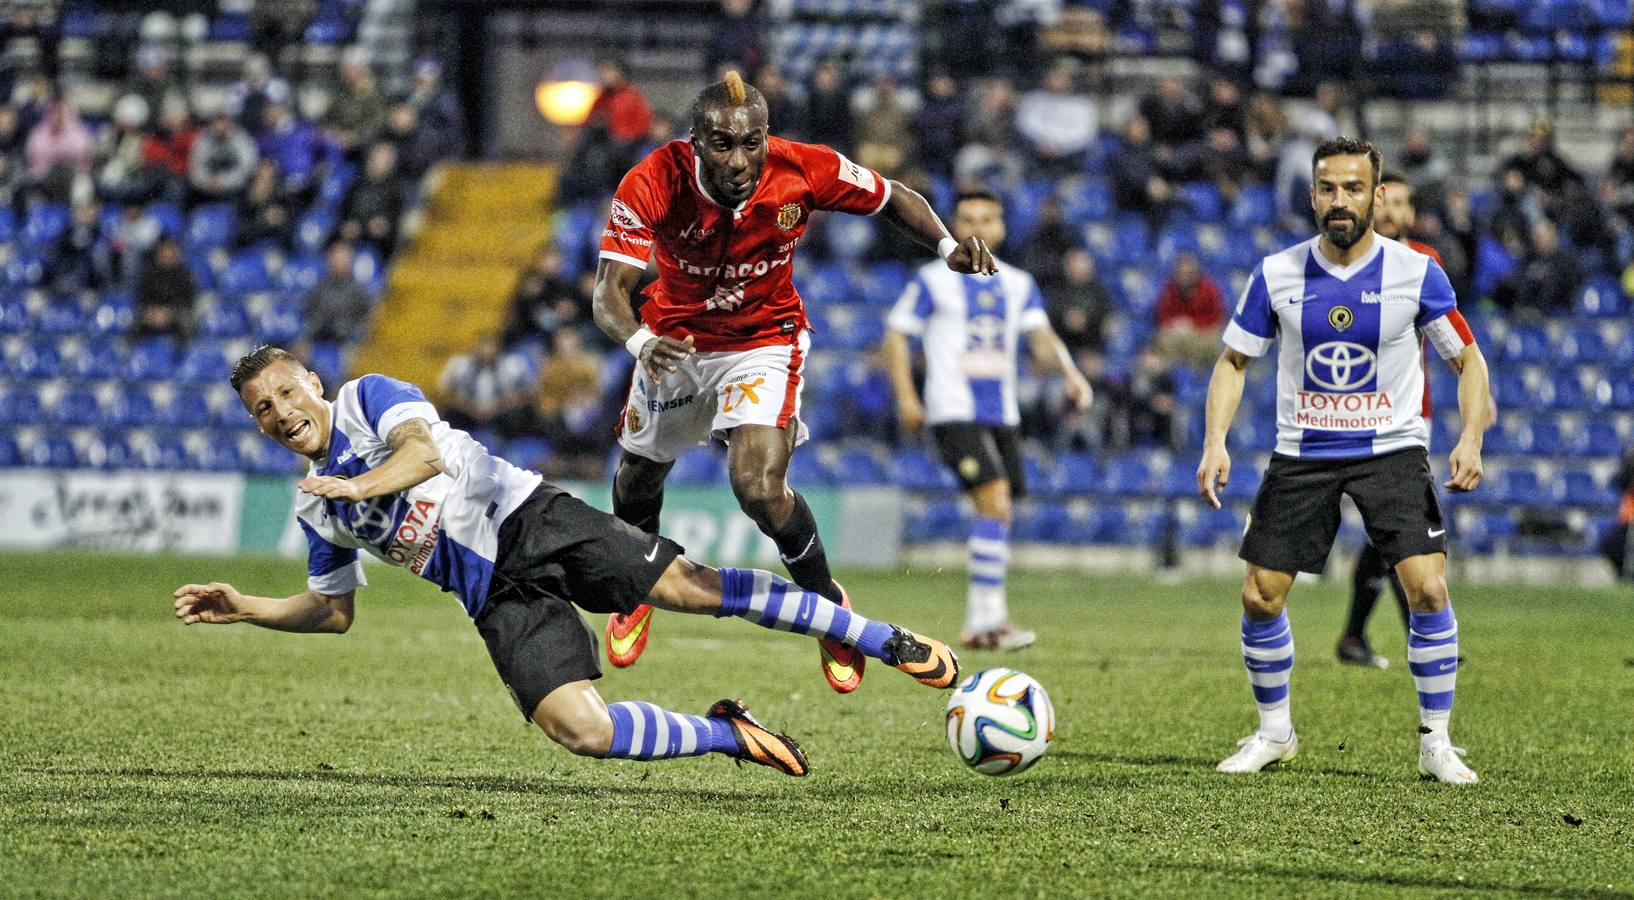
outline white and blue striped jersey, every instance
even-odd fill
[[[416,386],[375,373],[343,384],[330,408],[331,431],[327,457],[312,464],[310,475],[354,478],[383,463],[392,453],[385,441],[392,429],[410,419],[425,420],[443,458],[445,471],[406,491],[353,503],[298,492],[294,510],[308,542],[308,589],[329,595],[344,594],[365,583],[356,551],[361,549],[390,564],[402,567],[457,595],[473,619],[484,607],[498,551],[499,525],[542,483],[542,476],[516,467],[493,455],[466,433],[448,426]]]
[[[1278,454],[1306,458],[1354,458],[1378,455],[1409,447],[1427,447],[1428,430],[1423,413],[1425,390],[1420,331],[1444,360],[1457,355],[1474,340],[1457,307],[1446,273],[1432,259],[1394,240],[1375,234],[1371,251],[1348,266],[1336,266],[1320,253],[1317,237],[1264,258],[1246,286],[1223,337],[1226,345],[1252,358],[1266,354],[1274,341],[1279,343],[1277,392]]]
[[[965,275],[953,271],[940,261],[924,265],[905,289],[887,320],[889,329],[923,339],[926,362],[925,404],[927,424],[972,423],[997,426],[1018,426],[1020,419],[1016,393],[1018,336],[1048,324],[1042,296],[1031,274],[999,261],[997,275]]]

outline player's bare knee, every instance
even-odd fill
[[[1286,599],[1285,595],[1277,596],[1268,595],[1260,586],[1254,576],[1250,575],[1245,579],[1242,590],[1242,602],[1245,613],[1251,620],[1262,621],[1275,618],[1282,612]]]
[[[731,478],[733,491],[744,513],[763,526],[779,524],[779,512],[785,519],[793,500],[789,495],[781,472],[765,469],[752,469],[744,472],[733,472]]]
[[[984,518],[997,519],[1009,524],[1013,518],[1013,508],[1008,481],[998,480],[979,485],[970,492],[978,514]]]
[[[1447,606],[1450,598],[1445,578],[1441,574],[1428,575],[1412,585],[1404,580],[1403,585],[1407,591],[1409,606],[1414,612],[1423,613],[1438,612]]]

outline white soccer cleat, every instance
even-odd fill
[[[1470,785],[1478,783],[1479,776],[1463,762],[1466,750],[1453,746],[1445,734],[1433,733],[1421,736],[1421,745],[1419,757],[1419,771],[1422,776],[1434,778],[1443,783],[1459,785]]]
[[[1257,732],[1240,740],[1238,751],[1218,764],[1216,768],[1219,772],[1238,774],[1257,773],[1273,763],[1288,762],[1296,757],[1298,750],[1298,736],[1291,731],[1286,741],[1274,741]]]

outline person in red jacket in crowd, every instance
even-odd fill
[[[1173,270],[1159,297],[1156,310],[1157,337],[1156,349],[1164,358],[1207,367],[1217,353],[1219,334],[1227,319],[1227,309],[1220,285],[1203,271],[1195,253],[1183,251],[1177,255]]]

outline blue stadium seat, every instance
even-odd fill
[[[184,440],[176,435],[163,432],[154,432],[141,450],[140,459],[142,466],[149,469],[163,471],[184,471],[194,468]]]
[[[227,297],[218,297],[205,312],[200,321],[200,334],[209,338],[237,338],[250,334],[249,317],[244,305],[235,299]]]
[[[692,448],[677,459],[668,479],[670,483],[679,484],[706,485],[726,484],[727,480],[726,475],[725,456],[712,447]]]
[[[288,303],[272,303],[258,318],[255,323],[255,336],[258,341],[274,344],[283,344],[293,341],[301,335],[303,323],[302,314],[298,307]]]
[[[1153,479],[1150,466],[1139,456],[1130,454],[1114,457],[1107,465],[1102,483],[1103,490],[1117,496],[1142,496],[1151,492]]]
[[[54,245],[69,224],[71,213],[66,205],[44,202],[38,202],[30,206],[25,215],[22,237],[25,243],[37,249],[44,249]]]
[[[233,472],[245,470],[246,464],[243,455],[236,441],[229,439],[214,439],[206,442],[198,461],[199,467],[207,471]]]
[[[1561,454],[1564,448],[1564,440],[1559,425],[1552,419],[1540,415],[1531,419],[1518,437],[1515,449],[1530,456],[1553,456]]]
[[[1061,455],[1057,460],[1048,488],[1055,493],[1073,495],[1093,494],[1100,489],[1099,477],[1100,467],[1096,457],[1090,453],[1076,452]]]
[[[11,429],[44,423],[45,419],[44,407],[37,392],[27,386],[13,386],[0,396],[0,427]]]
[[[11,205],[0,206],[0,244],[12,241],[16,234],[17,223]]]
[[[27,332],[31,327],[31,318],[25,298],[21,294],[9,295],[0,296],[0,334],[15,334]]]
[[[252,35],[252,24],[249,14],[245,12],[224,12],[217,15],[210,23],[208,31],[209,40],[216,42],[248,42]]]
[[[48,339],[38,338],[25,342],[17,353],[10,360],[7,369],[12,377],[25,380],[43,380],[58,377],[62,369],[61,357],[55,342]]]
[[[287,294],[297,294],[303,297],[312,290],[323,277],[326,266],[323,258],[315,253],[293,257],[286,261],[276,280],[278,289]]]
[[[81,465],[80,456],[73,442],[67,437],[56,434],[41,434],[25,452],[25,460],[29,466],[45,468],[73,468]]]
[[[1545,378],[1538,386],[1537,401],[1546,409],[1561,411],[1571,411],[1588,407],[1588,399],[1573,371],[1567,370],[1563,372],[1557,372],[1554,377]]]
[[[340,385],[343,381],[344,367],[341,347],[337,344],[325,342],[316,342],[309,345],[307,364],[310,370],[317,373],[324,384]]]
[[[8,287],[30,287],[39,285],[44,279],[44,261],[37,251],[26,248],[19,248],[5,266],[3,284]]]
[[[86,342],[69,360],[68,374],[77,379],[84,380],[108,379],[117,377],[121,366],[122,358],[120,345],[113,341]]]
[[[1499,502],[1523,505],[1542,505],[1547,502],[1548,496],[1541,484],[1537,473],[1528,468],[1509,468],[1498,473],[1497,482],[1496,498]]]
[[[362,244],[355,248],[352,275],[372,295],[378,297],[384,285],[386,274],[385,262],[378,251],[370,245]]]
[[[1515,324],[1503,340],[1501,347],[1503,360],[1507,362],[1526,364],[1547,362],[1550,358],[1551,353],[1548,334],[1540,325]]]
[[[176,380],[186,383],[200,383],[209,384],[225,382],[231,370],[231,365],[222,349],[217,345],[199,340],[184,351],[175,371]]]
[[[888,466],[891,483],[908,490],[936,490],[949,486],[943,478],[944,473],[951,482],[953,477],[939,461],[925,450],[917,447],[903,447],[893,453]]]
[[[86,316],[83,308],[76,299],[59,299],[46,304],[41,311],[38,319],[37,328],[40,333],[61,336],[77,334],[84,328]]]
[[[868,268],[862,286],[862,298],[867,304],[880,309],[889,309],[897,302],[913,275],[913,269],[905,263],[894,261],[884,261],[875,263]]]
[[[152,381],[168,379],[176,368],[176,351],[174,343],[168,338],[158,337],[147,339],[131,348],[123,363],[122,376],[126,381]]]
[[[1512,367],[1498,367],[1492,374],[1492,390],[1495,401],[1501,409],[1525,409],[1531,407],[1534,402],[1525,380],[1524,373]]]
[[[830,305],[835,304],[848,304],[854,301],[859,293],[852,283],[849,272],[844,265],[838,263],[814,262],[805,275],[796,281],[796,287],[808,304]]]
[[[67,391],[59,397],[50,412],[50,420],[53,424],[64,427],[79,427],[97,425],[101,420],[101,411],[97,397],[92,391],[81,388]]]
[[[1017,512],[1012,533],[1013,538],[1017,541],[1051,543],[1062,542],[1067,532],[1068,512],[1062,504],[1042,502],[1024,504]]]
[[[1567,437],[1567,448],[1572,455],[1582,457],[1618,457],[1623,449],[1623,443],[1613,422],[1603,418],[1590,418],[1571,431]]]
[[[180,428],[201,428],[210,425],[212,416],[208,401],[202,393],[194,390],[178,390],[158,413],[157,422],[163,425]]]
[[[1112,236],[1112,248],[1118,261],[1122,264],[1133,266],[1149,265],[1149,260],[1145,259],[1152,249],[1152,238],[1149,227],[1144,217],[1133,215],[1123,215],[1118,218],[1113,227]]]
[[[90,467],[107,470],[114,470],[132,468],[137,464],[136,456],[125,434],[121,430],[101,433],[91,440],[87,448],[85,463]]]
[[[1556,346],[1554,358],[1557,363],[1578,364],[1591,364],[1605,362],[1608,352],[1605,340],[1597,328],[1590,324],[1579,324],[1567,329]]]
[[[294,233],[297,248],[308,254],[319,253],[327,242],[336,225],[336,214],[330,209],[314,208],[297,220]]]
[[[889,479],[885,470],[876,456],[869,449],[858,447],[849,447],[841,451],[834,465],[834,475],[838,483],[844,485],[870,485],[887,483]]]
[[[1599,484],[1591,471],[1584,469],[1567,469],[1559,473],[1551,491],[1553,498],[1557,503],[1574,506],[1602,506],[1612,503],[1615,498],[1613,492],[1609,487]]]
[[[928,505],[925,516],[925,523],[928,539],[935,541],[966,541],[969,529],[957,499],[936,499]]]
[[[1224,200],[1219,190],[1214,184],[1207,182],[1187,182],[1180,186],[1179,197],[1197,220],[1203,222],[1219,222],[1225,218]]]
[[[1628,310],[1628,303],[1620,286],[1615,279],[1605,276],[1591,278],[1580,292],[1576,304],[1577,310],[1584,315],[1605,318],[1623,316]]]
[[[1086,178],[1063,187],[1060,194],[1063,216],[1069,224],[1079,226],[1092,222],[1104,222],[1111,218],[1116,209],[1109,183],[1104,178]]]
[[[239,295],[269,291],[272,287],[271,277],[268,271],[266,255],[262,252],[254,249],[240,252],[231,258],[221,275],[220,284],[221,289],[230,294]]]
[[[212,203],[196,207],[188,221],[186,233],[186,244],[193,249],[214,249],[224,247],[232,241],[237,229],[236,212],[231,204],[221,203]]]
[[[134,305],[128,296],[116,294],[104,296],[87,317],[85,332],[89,336],[101,338],[120,336],[129,330],[134,318]]]
[[[21,449],[16,441],[10,434],[0,433],[0,468],[8,468],[20,466],[24,459]]]
[[[149,426],[157,420],[157,412],[153,399],[146,391],[139,388],[127,387],[112,399],[104,412],[103,423],[112,427],[135,428]]]

